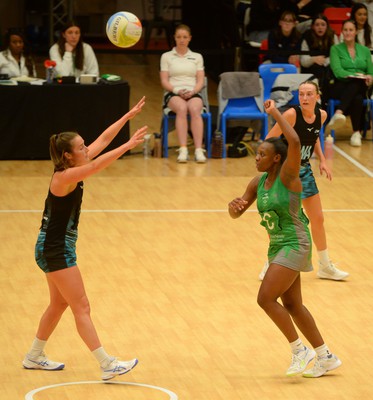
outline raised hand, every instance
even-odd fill
[[[126,115],[127,118],[130,119],[134,118],[137,114],[141,112],[142,109],[145,104],[145,96],[143,96],[140,100]]]
[[[131,137],[128,141],[127,143],[129,147],[129,149],[131,149],[144,142],[144,136],[147,132],[147,126],[143,126],[143,127],[138,129]]]

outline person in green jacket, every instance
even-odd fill
[[[336,129],[344,124],[346,120],[346,114],[350,115],[353,132],[350,141],[351,146],[361,146],[361,132],[364,127],[364,108],[363,101],[367,96],[367,91],[373,82],[373,67],[371,54],[369,48],[356,42],[357,30],[356,24],[353,20],[348,20],[343,23],[342,30],[344,41],[331,47],[330,56],[330,65],[335,77],[334,84],[331,85],[330,94],[331,98],[340,100],[340,104],[336,107],[336,111],[329,122],[328,127],[332,129]]]

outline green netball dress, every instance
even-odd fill
[[[308,227],[308,220],[301,207],[301,193],[293,192],[286,188],[278,175],[270,190],[265,190],[264,184],[268,174],[264,173],[259,182],[257,192],[257,207],[262,220],[261,224],[266,228],[270,238],[270,243],[268,251],[268,256],[269,262],[279,264],[294,270],[307,272],[313,270],[311,260],[312,254],[311,249],[312,249],[310,233]]]

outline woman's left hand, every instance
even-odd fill
[[[365,81],[367,86],[371,86],[373,82],[373,77],[371,75],[367,75]]]

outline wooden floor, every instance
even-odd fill
[[[226,210],[228,201],[243,193],[249,179],[256,173],[253,156],[240,159],[211,159],[204,165],[176,163],[176,154],[171,150],[169,159],[144,159],[137,150],[86,182],[78,245],[78,260],[91,302],[93,318],[102,341],[108,352],[125,359],[139,357],[139,365],[128,375],[116,378],[113,382],[130,384],[98,384],[100,377],[96,362],[77,334],[71,312],[67,311],[45,349],[50,358],[67,363],[64,372],[24,371],[21,362],[33,339],[39,318],[49,300],[45,278],[34,262],[33,251],[52,168],[50,161],[0,161],[0,252],[1,340],[0,399],[74,400],[119,399],[144,400],[257,400],[372,399],[373,277],[372,265],[373,255],[373,172],[372,141],[364,141],[362,148],[349,147],[347,130],[340,132],[330,161],[335,177],[331,183],[317,173],[317,162],[313,163],[325,211],[325,222],[332,259],[351,274],[346,283],[319,280],[314,272],[303,275],[304,302],[313,314],[327,344],[344,362],[340,368],[319,379],[286,378],[285,373],[290,361],[289,345],[255,301],[259,286],[258,275],[265,259],[268,240],[254,207],[239,220],[231,220]],[[131,123],[131,130],[146,123],[150,133],[159,131],[161,91],[158,81],[158,56],[134,57],[100,55],[101,72],[118,73],[130,82],[132,105],[144,94],[148,97],[146,108],[138,120]],[[211,103],[216,102],[215,85],[210,83]],[[314,253],[314,264],[317,271],[317,257]]]

